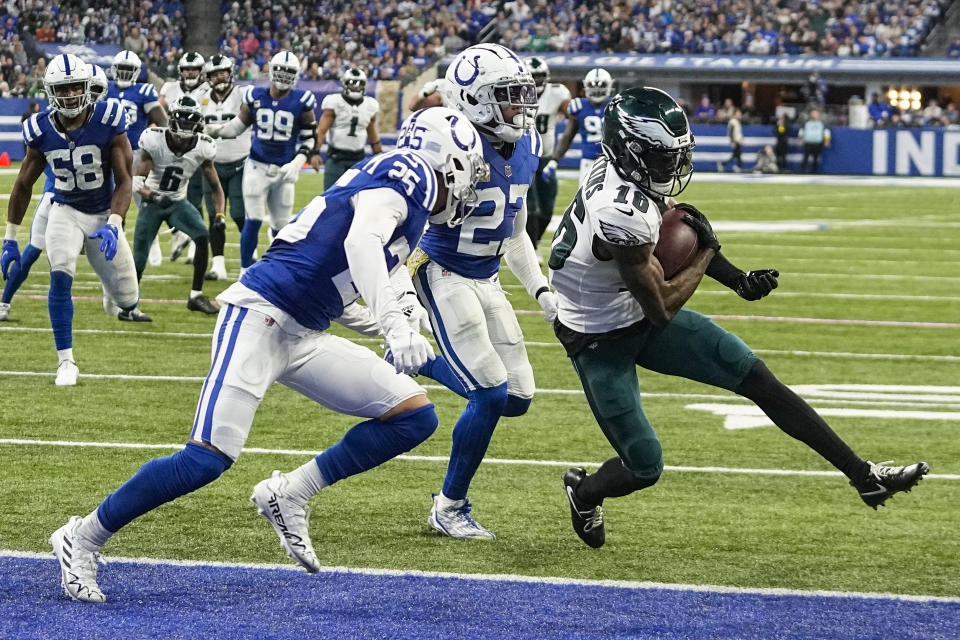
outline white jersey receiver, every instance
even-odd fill
[[[329,146],[343,151],[363,151],[367,140],[366,128],[379,111],[379,104],[377,100],[366,95],[359,104],[352,104],[346,101],[341,94],[330,94],[323,98],[320,109],[333,111],[335,117],[334,122],[327,134],[326,138]]]
[[[543,146],[543,157],[552,156],[556,142],[556,129],[559,113],[563,104],[571,99],[570,91],[563,84],[548,83],[539,98],[539,104],[535,122],[538,131],[541,135]]]
[[[210,86],[205,82],[197,85],[194,89],[187,91],[184,90],[179,80],[165,82],[161,87],[159,94],[164,100],[168,111],[173,103],[185,95],[189,95],[195,99],[201,105],[203,100],[210,91]]]
[[[233,86],[229,92],[218,102],[213,91],[208,92],[201,102],[201,106],[206,124],[214,124],[221,126],[235,117],[240,111],[246,95],[250,90],[252,85],[246,86]],[[218,140],[216,162],[221,163],[234,162],[246,158],[250,152],[253,127],[249,127],[245,131],[235,138]]]
[[[140,148],[149,154],[154,165],[146,180],[146,184],[151,190],[168,195],[174,200],[180,200],[186,197],[187,185],[191,177],[205,161],[214,159],[216,155],[216,144],[213,139],[203,134],[199,135],[194,147],[182,155],[178,155],[171,150],[166,140],[166,128],[154,127],[146,130],[141,137]]]
[[[582,333],[602,333],[634,324],[644,317],[641,306],[628,289],[613,260],[601,260],[594,253],[595,238],[613,244],[632,246],[658,243],[662,215],[656,202],[633,184],[622,179],[605,157],[601,156],[595,163],[586,181],[582,183],[573,201],[564,214],[553,241],[549,263],[549,278],[558,295],[558,318],[565,326]]]

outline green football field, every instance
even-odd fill
[[[861,456],[877,461],[930,462],[932,476],[874,513],[822,458],[765,421],[735,395],[688,381],[640,372],[646,409],[659,434],[668,468],[657,486],[605,504],[607,543],[600,551],[586,548],[573,533],[560,478],[569,463],[584,463],[591,470],[612,454],[579,390],[578,379],[534,303],[505,269],[503,281],[520,316],[539,391],[527,415],[501,421],[470,492],[475,518],[498,535],[497,542],[456,541],[431,535],[426,524],[432,493],[441,487],[452,427],[465,402],[448,391],[429,388],[442,424],[435,435],[409,455],[325,490],[312,502],[311,531],[323,565],[719,585],[960,596],[960,213],[960,190],[945,188],[700,183],[683,195],[713,219],[726,254],[745,269],[776,267],[782,272],[780,288],[766,300],[750,303],[707,280],[688,304],[741,336],[786,383],[797,387]],[[49,551],[47,537],[73,514],[84,515],[153,456],[167,455],[186,440],[210,355],[210,335],[215,319],[185,309],[191,271],[182,261],[147,269],[140,295],[153,324],[123,324],[102,313],[99,282],[82,256],[75,285],[74,351],[82,375],[76,388],[53,387],[56,358],[46,310],[47,264],[40,260],[11,308],[11,322],[0,324],[0,550]],[[137,520],[113,538],[104,551],[116,556],[274,563],[288,562],[273,531],[248,501],[252,486],[275,469],[291,470],[336,441],[355,420],[323,409],[284,387],[274,386],[259,411],[244,455],[220,481]],[[305,172],[297,185],[297,209],[320,191],[322,176]],[[236,276],[238,232],[228,232],[227,268]],[[575,185],[565,181],[557,204],[569,202]],[[2,175],[0,193],[9,194],[13,175]],[[207,283],[208,295],[221,291],[227,283]],[[126,233],[131,240],[135,212],[130,212]],[[379,351],[376,341],[357,339]]]

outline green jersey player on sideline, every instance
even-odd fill
[[[596,548],[604,544],[603,499],[624,496],[655,484],[663,471],[662,447],[642,408],[636,366],[728,389],[755,402],[782,431],[808,445],[847,476],[866,504],[875,508],[896,492],[910,490],[930,468],[923,461],[899,468],[862,460],[807,403],[776,378],[740,338],[684,306],[705,274],[714,278],[748,301],[760,300],[777,286],[777,270],[742,272],[724,258],[708,219],[692,205],[674,203],[692,175],[693,137],[683,110],[668,94],[656,88],[630,88],[612,99],[603,113],[602,153],[565,213],[555,235],[549,260],[550,280],[559,297],[555,330],[580,379],[593,414],[616,453],[591,475],[581,468],[569,468],[563,477],[575,531],[586,544]],[[692,264],[667,281],[653,250],[658,241],[662,213],[674,206],[685,212],[684,221],[696,230],[700,249]]]

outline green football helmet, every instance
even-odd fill
[[[545,60],[540,57],[532,57],[527,60],[527,65],[534,80],[538,96],[543,94],[546,87],[550,80],[550,73],[549,68]]]
[[[621,92],[612,98],[604,110],[601,142],[604,153],[621,177],[648,192],[663,197],[673,197],[682,192],[689,182],[693,170],[692,155],[694,139],[685,113],[675,100],[662,90],[650,87],[634,87]]]

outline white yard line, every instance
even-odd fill
[[[598,580],[564,577],[536,576],[513,574],[486,574],[424,571],[413,569],[363,568],[339,566],[326,566],[319,569],[320,573],[406,578],[410,577],[488,582],[508,582],[551,585],[597,587],[636,590],[657,590],[737,595],[755,595],[779,597],[790,596],[817,598],[872,599],[925,603],[960,603],[959,597],[871,592],[854,592],[712,585],[665,583],[646,581]],[[292,564],[256,563],[245,563],[114,556],[105,556],[105,560],[112,564],[129,564],[159,566],[200,567],[227,569],[247,569],[269,571],[285,571],[302,573],[302,569]],[[0,557],[47,561],[51,563],[55,561],[49,552],[34,552],[0,549]]]

